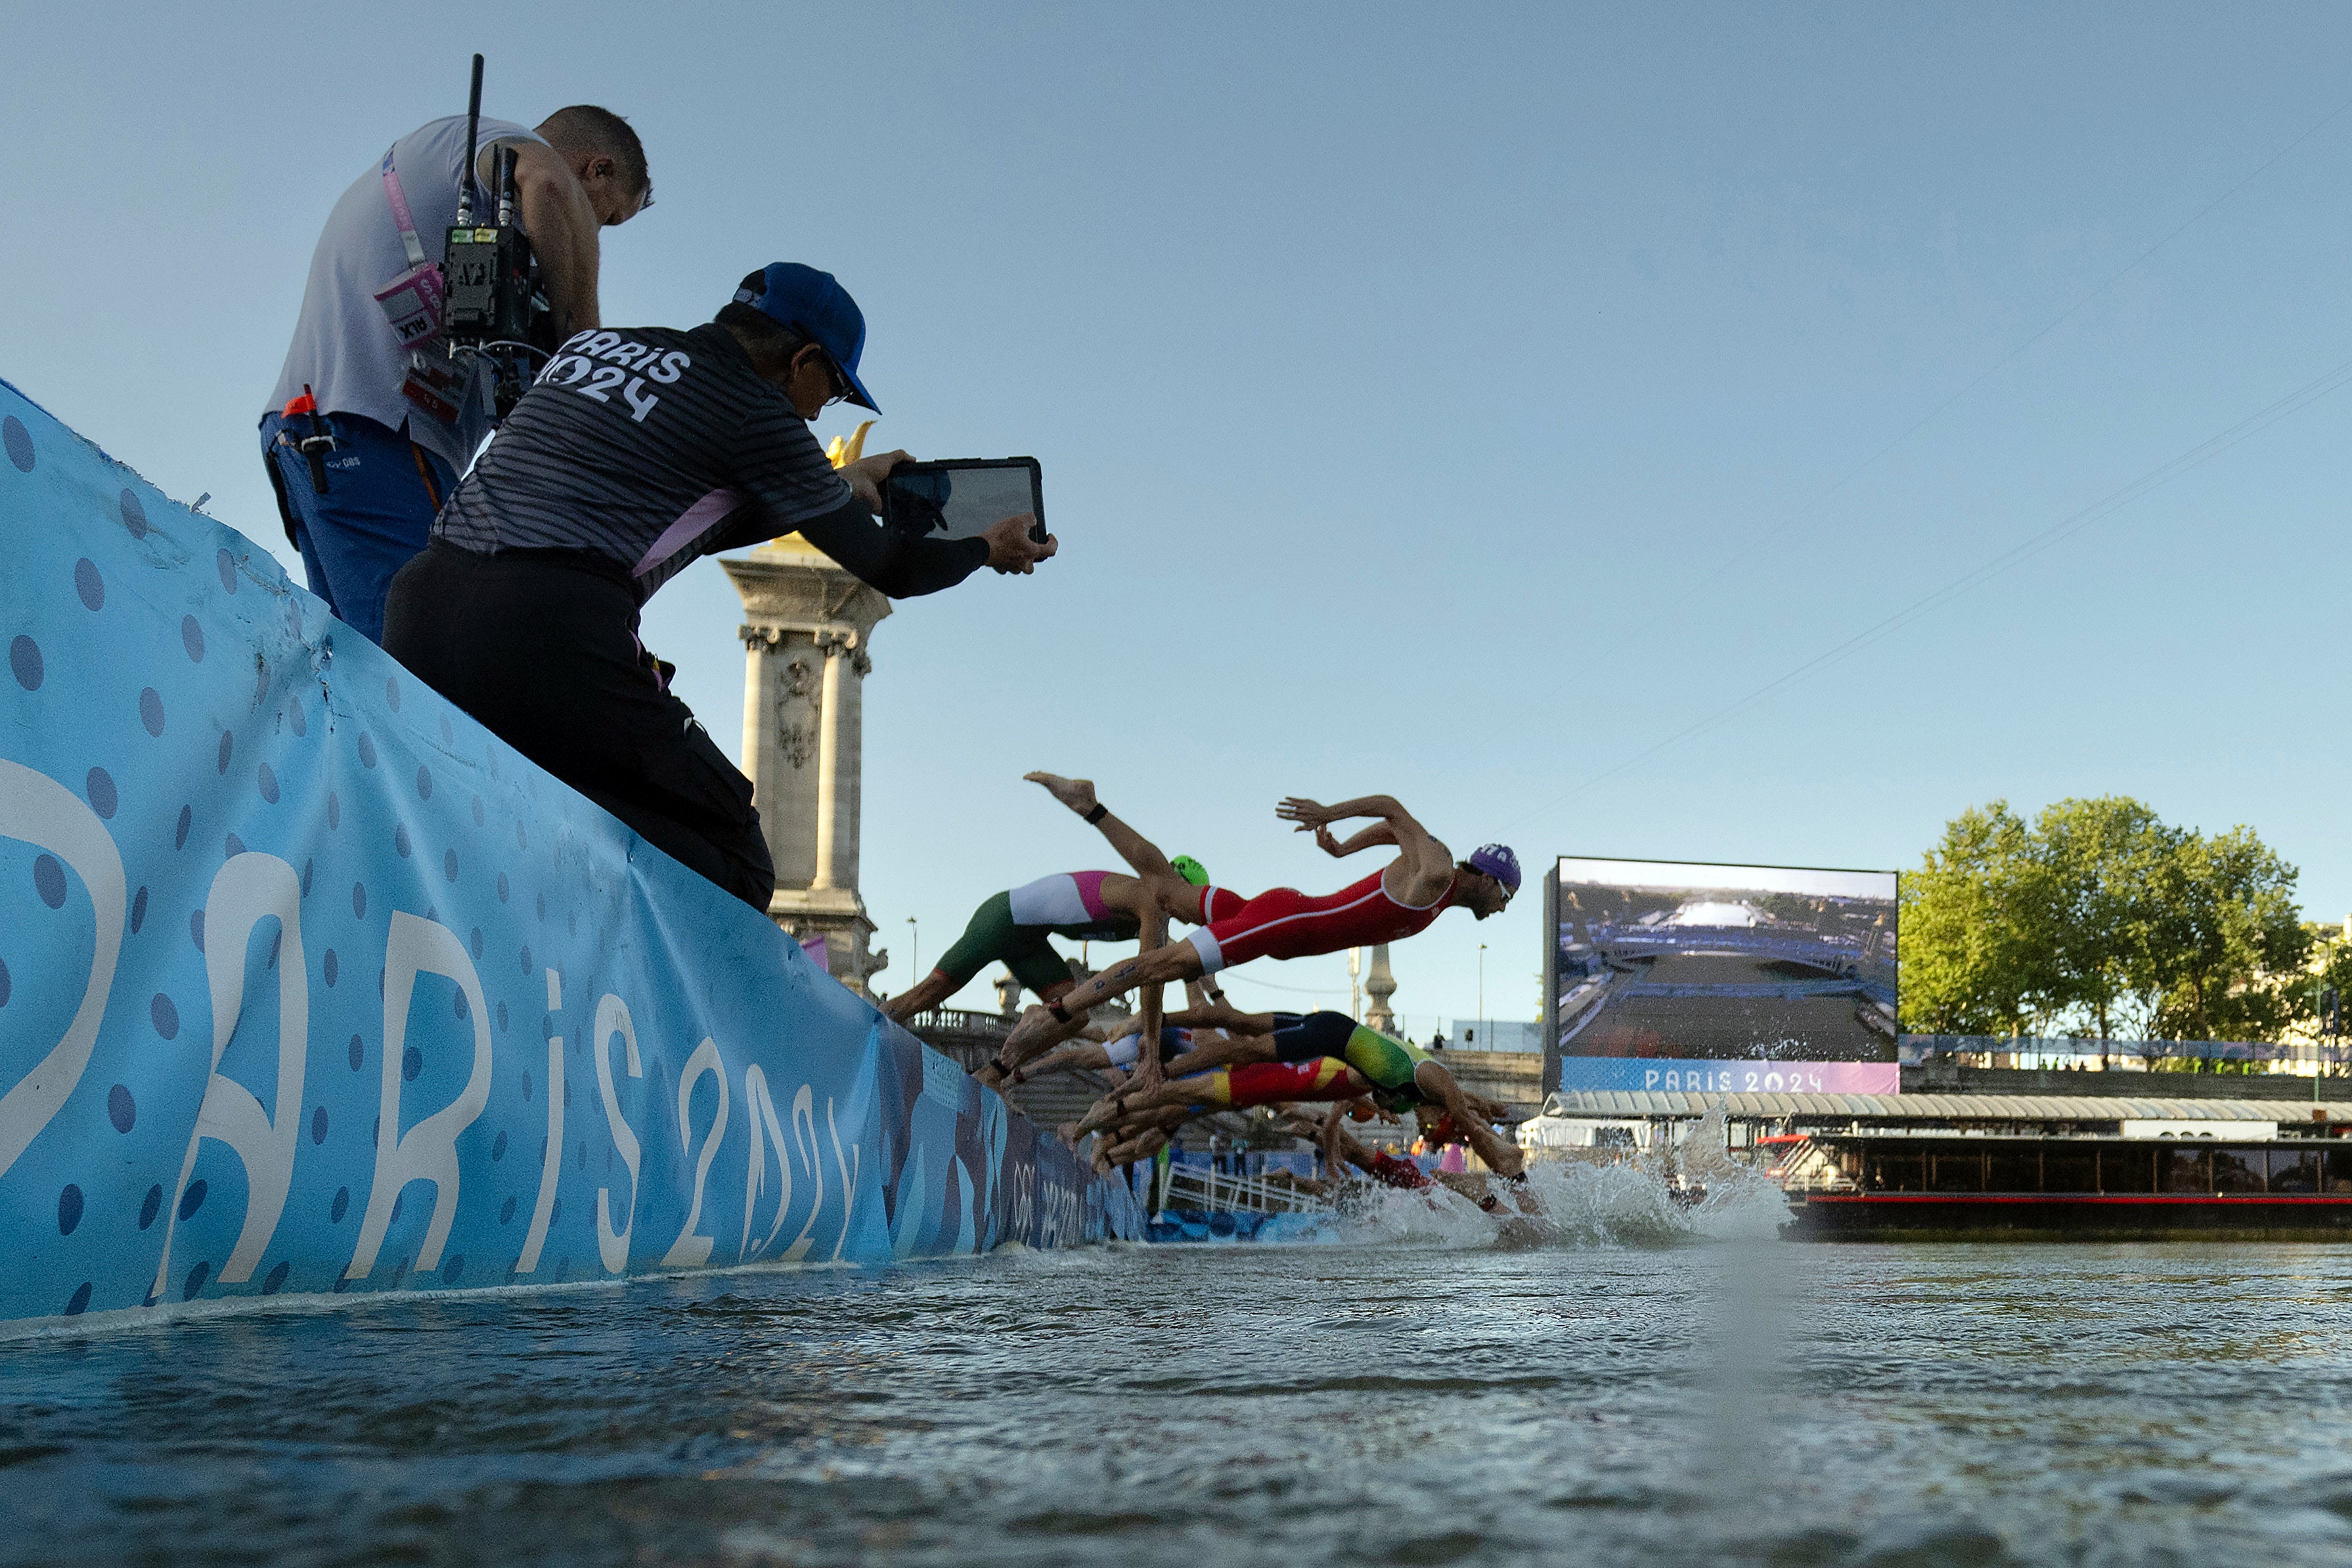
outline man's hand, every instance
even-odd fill
[[[1339,817],[1328,808],[1309,799],[1293,797],[1286,799],[1276,806],[1277,819],[1295,822],[1299,831],[1314,831],[1325,828]]]
[[[1093,783],[1086,779],[1071,779],[1040,770],[1024,774],[1024,780],[1040,784],[1058,801],[1076,813],[1083,817],[1095,809],[1097,800]]]
[[[1297,823],[1297,831],[1311,832],[1318,846],[1327,853],[1335,857],[1342,857],[1363,846],[1343,844],[1330,831],[1328,823],[1339,819],[1340,814],[1319,803],[1301,798],[1287,798],[1276,808],[1277,818]]]
[[[1049,534],[1042,545],[1028,537],[1036,520],[1033,514],[1024,514],[995,523],[980,536],[988,542],[988,566],[1001,574],[1031,574],[1036,562],[1052,558],[1057,551],[1057,539]]]
[[[879,486],[891,469],[900,463],[912,460],[905,450],[895,450],[888,453],[865,457],[845,465],[837,471],[849,485],[855,497],[874,516],[880,516],[883,505]]]

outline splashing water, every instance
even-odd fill
[[[1490,1213],[1443,1185],[1412,1192],[1381,1186],[1351,1191],[1340,1205],[1340,1221],[1325,1239],[1341,1245],[1420,1244],[1455,1249],[1615,1246],[1656,1247],[1699,1241],[1773,1239],[1788,1214],[1781,1192],[1773,1183],[1727,1158],[1674,1160],[1644,1155],[1609,1164],[1549,1159],[1529,1166],[1527,1184],[1538,1210],[1531,1215],[1512,1212],[1505,1184],[1494,1183],[1504,1206]],[[1684,1177],[1703,1182],[1706,1197],[1696,1205],[1679,1201],[1665,1177],[1678,1167]],[[1703,1131],[1693,1141],[1706,1148]]]

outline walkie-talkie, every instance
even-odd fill
[[[547,312],[530,242],[517,224],[514,172],[517,155],[513,146],[500,146],[496,162],[494,222],[478,225],[473,201],[484,57],[473,56],[466,162],[456,223],[447,233],[444,267],[443,332],[453,354],[478,356],[492,376],[493,420],[503,420],[530,382],[530,361],[547,358],[540,327]]]

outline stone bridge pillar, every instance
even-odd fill
[[[858,889],[863,679],[872,669],[868,648],[874,627],[893,610],[890,601],[794,534],[722,562],[744,603],[747,668],[742,754],[778,879],[768,913],[784,930],[803,941],[822,936],[830,972],[863,995],[869,977],[887,965],[887,952],[868,947],[875,930]]]
[[[1396,1033],[1397,1024],[1391,1000],[1397,987],[1391,967],[1388,944],[1382,943],[1372,946],[1370,972],[1364,989],[1370,1003],[1362,1021],[1374,1030],[1391,1034]]]

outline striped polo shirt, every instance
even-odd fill
[[[598,329],[574,335],[550,361],[440,512],[435,536],[478,554],[521,549],[583,549],[608,558],[631,572],[638,603],[697,558],[774,538],[848,507],[852,494],[782,388],[758,375],[743,348],[725,328],[713,324],[692,329]]]

